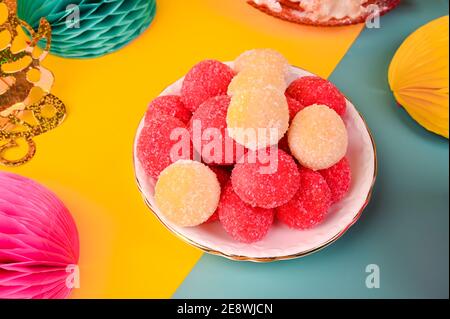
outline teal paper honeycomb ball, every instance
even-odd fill
[[[43,17],[47,18],[52,27],[52,40],[51,53],[68,58],[89,58],[98,57],[118,50],[136,38],[147,29],[153,20],[156,12],[156,0],[17,0],[17,6],[18,16],[36,29],[39,25],[39,21]],[[79,11],[79,26],[74,18]]]

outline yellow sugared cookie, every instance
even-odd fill
[[[278,90],[271,86],[263,88],[241,91],[233,95],[227,114],[227,127],[229,136],[238,143],[252,150],[256,150],[277,144],[287,131],[289,127],[289,110],[286,97],[283,92]]]
[[[234,69],[237,72],[241,72],[246,69],[251,69],[264,70],[269,72],[269,73],[274,71],[278,73],[284,74],[286,76],[288,75],[290,66],[288,60],[280,53],[275,50],[271,49],[254,49],[256,50],[251,50],[244,53],[237,58],[235,62]]]
[[[200,225],[207,221],[214,213],[217,209],[220,197],[221,189],[219,182],[216,175],[210,168],[199,162],[187,160],[183,160],[175,163],[165,169],[160,175],[155,188],[155,197],[156,203],[162,214],[169,220],[178,226],[183,227],[192,227]]]
[[[284,92],[287,87],[286,79],[282,73],[272,72],[268,72],[263,70],[255,69],[245,69],[233,78],[228,88],[228,95],[232,96],[238,92],[250,90],[256,88],[263,88],[268,86],[272,86],[278,90]]]
[[[313,170],[318,170],[327,169],[339,162],[346,154],[348,146],[348,134],[345,124],[340,116],[333,110],[327,106],[323,105],[314,105],[304,109],[298,113],[292,122],[288,135],[289,146],[296,159],[304,166]]]

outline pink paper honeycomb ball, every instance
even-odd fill
[[[0,299],[59,299],[68,297],[74,284],[69,277],[72,269],[76,269],[79,258],[79,240],[76,225],[70,213],[61,201],[51,192],[32,180],[13,174],[0,172]]]

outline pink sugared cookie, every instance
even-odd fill
[[[292,157],[282,150],[272,147],[273,148],[256,151],[249,151],[243,158],[239,160],[232,172],[232,181],[233,187],[237,195],[245,202],[253,207],[260,207],[268,209],[275,208],[285,204],[290,201],[299,189],[300,181],[300,175],[297,165]]]
[[[137,156],[147,176],[151,177],[156,179],[163,170],[171,164],[180,159],[192,159],[192,146],[189,134],[184,123],[175,117],[159,114],[159,116],[155,116],[148,120],[141,132],[137,143]],[[186,134],[179,134],[180,138],[172,140],[171,135],[178,132]]]
[[[261,240],[266,236],[272,225],[274,220],[274,210],[270,209],[256,208],[252,207],[241,200],[233,190],[232,184],[228,183],[223,192],[218,209],[220,222],[227,233],[234,239],[240,242],[247,243],[253,243]]]
[[[181,91],[182,99],[183,102],[188,109],[193,112],[205,101],[212,97],[227,94],[228,87],[235,74],[231,68],[221,62],[214,60],[206,60],[197,64],[189,71],[184,80]]]
[[[352,180],[352,175],[351,170],[348,159],[344,157],[340,162],[328,169],[320,171],[320,173],[325,179],[332,192],[332,197],[333,203],[337,203],[344,198],[350,189]]]
[[[154,116],[158,116],[158,114],[163,114],[175,117],[187,125],[192,115],[192,114],[184,105],[182,101],[180,96],[170,95],[158,97],[151,102],[148,108],[145,119],[146,122],[151,120]]]
[[[343,94],[331,82],[316,76],[305,76],[307,77],[302,77],[291,83],[286,92],[288,96],[295,99],[305,106],[310,106],[316,104],[326,105],[336,111],[342,117],[346,112],[346,100]]]
[[[289,146],[288,139],[288,135],[286,134],[280,141],[278,145],[278,147],[279,149],[284,151],[288,154],[291,155],[291,152]]]
[[[228,136],[227,129],[226,118],[228,109],[230,102],[230,97],[224,95],[211,98],[204,102],[194,113],[191,120],[189,129],[194,148],[201,155],[204,162],[208,164],[227,165],[233,165],[236,161],[236,157],[242,156],[244,152],[244,148],[236,143],[233,139]]]
[[[331,197],[331,191],[326,182],[320,173],[301,168],[300,173],[300,189],[293,199],[285,205],[277,209],[277,218],[290,227],[295,229],[304,230],[312,228],[322,223],[325,219],[332,202]]]
[[[210,167],[210,168],[216,175],[219,182],[221,186],[222,192],[223,192],[230,179],[231,176],[231,172],[225,169],[218,167]],[[210,223],[215,222],[219,220],[219,214],[217,209],[216,211],[209,219],[206,223]]]
[[[220,167],[213,167],[215,166],[209,168],[215,173],[220,184],[222,189],[226,188],[225,187],[228,183],[230,179],[231,175],[231,171],[228,170]]]
[[[305,106],[301,103],[295,99],[288,96],[286,96],[288,104],[290,116],[290,121],[292,121],[299,112],[305,108]]]

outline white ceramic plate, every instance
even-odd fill
[[[245,260],[259,262],[264,262],[297,258],[313,253],[331,244],[343,235],[359,218],[370,200],[377,173],[377,164],[375,144],[366,123],[353,104],[347,100],[347,112],[344,119],[349,133],[349,147],[347,156],[351,166],[353,177],[352,185],[348,194],[343,200],[332,207],[326,221],[316,228],[306,231],[298,231],[276,222],[267,236],[262,241],[252,244],[245,244],[237,242],[228,236],[221,226],[219,222],[192,228],[184,228],[174,225],[162,215],[155,204],[154,197],[155,180],[146,176],[136,156],[136,142],[142,129],[144,120],[142,120],[137,131],[134,149],[134,156],[135,172],[138,186],[148,206],[156,216],[169,230],[188,243],[209,253],[218,255],[235,260]],[[161,95],[180,94],[183,79],[180,79],[165,90]],[[291,67],[291,81],[303,76],[307,76],[312,74],[296,67]],[[228,63],[231,67],[233,63]]]

